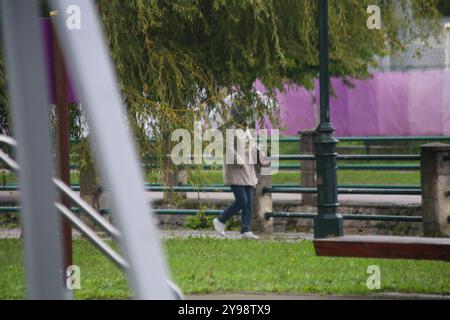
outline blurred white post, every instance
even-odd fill
[[[21,220],[24,238],[26,274],[27,278],[27,296],[31,299],[61,299],[70,298],[69,291],[63,289],[63,274],[62,244],[60,234],[61,220],[57,213],[54,203],[56,199],[56,192],[52,180],[53,169],[51,151],[50,129],[48,115],[49,99],[45,74],[42,37],[37,0],[0,0],[0,11],[5,51],[8,86],[14,129],[14,134],[18,142],[18,160],[20,167],[19,177],[22,212]]]
[[[151,208],[145,196],[143,174],[129,129],[126,124],[126,115],[112,61],[103,34],[95,2],[91,0],[54,0],[49,3],[59,13],[56,17],[58,36],[78,95],[86,109],[96,155],[100,163],[100,170],[110,197],[113,213],[122,236],[121,243],[125,257],[129,264],[128,279],[138,299],[173,299],[167,280],[167,275],[163,252],[160,247],[156,228],[151,219]]]

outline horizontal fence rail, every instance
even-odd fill
[[[420,195],[422,194],[421,190],[409,189],[355,189],[350,189],[338,188],[338,194],[347,194],[370,195]],[[280,194],[314,194],[318,193],[317,188],[285,188],[283,187],[279,188],[275,188],[264,188],[263,191],[265,193]]]
[[[420,161],[420,155],[337,155],[337,160],[344,161]],[[281,160],[279,161],[288,160],[311,161],[317,160],[316,159],[315,155],[280,155],[269,157],[269,159],[274,160]]]
[[[338,192],[342,194],[377,194],[400,195],[420,195],[421,193],[420,186],[407,185],[403,186],[375,185],[342,185],[338,187]],[[148,184],[144,186],[144,190],[151,192],[184,192],[207,193],[231,193],[231,188],[227,186],[219,184],[215,185],[202,186],[182,185],[173,187],[156,184]],[[284,194],[292,194],[297,193],[312,194],[317,193],[317,188],[304,188],[299,185],[276,184],[269,188],[262,189],[265,193]],[[5,186],[0,186],[0,191],[10,192],[19,191],[19,186],[15,185],[7,185]],[[79,185],[71,185],[71,191],[79,191],[80,187]]]
[[[420,165],[371,165],[355,164],[350,165],[338,165],[336,170],[349,171],[420,171]],[[272,168],[278,168],[279,170],[294,171],[298,171],[302,169],[302,166],[297,164],[290,164],[286,165],[281,163],[279,166]],[[214,168],[210,166],[205,166],[204,170],[210,170]]]
[[[344,220],[367,221],[392,222],[416,222],[420,223],[424,219],[420,216],[406,216],[384,215],[380,215],[358,214],[341,214]],[[313,219],[318,215],[315,213],[311,213],[289,212],[274,212],[265,214],[266,219],[275,218],[285,218],[308,219]]]
[[[342,214],[344,220],[367,221],[394,222],[422,222],[423,218],[419,216],[407,216],[385,215],[355,214]],[[216,216],[221,214],[224,210],[208,210],[186,209],[154,209],[153,212],[158,215],[169,215],[192,216],[200,214],[207,216]],[[313,219],[318,215],[314,213],[286,212],[271,212],[265,214],[265,219],[276,218],[286,218],[309,219]],[[13,212],[20,212],[20,207],[0,207],[0,213]],[[75,213],[79,213],[83,210],[79,208],[72,208],[69,210]],[[110,213],[110,209],[101,209],[99,213],[108,214]]]
[[[337,168],[338,170],[355,171],[420,171],[420,165],[375,165],[353,164],[348,165],[338,165]],[[182,168],[201,169],[206,170],[221,170],[223,165],[221,164],[208,165],[194,164],[186,164],[184,165],[180,165],[177,167]],[[298,171],[302,169],[302,166],[299,164],[281,164],[277,166],[273,165],[272,168],[275,169],[290,171]],[[151,165],[147,167],[149,168],[159,169],[160,167],[156,165]]]
[[[337,154],[337,161],[420,161],[420,155],[355,155],[347,155]],[[269,160],[290,161],[315,161],[317,156],[310,154],[312,155],[275,155],[268,157]],[[203,156],[198,159],[208,161],[213,164],[209,164],[206,166],[222,165],[223,161],[222,158]],[[185,157],[184,160],[186,162],[193,161],[195,157]],[[71,164],[71,169],[78,169],[78,166],[75,164]],[[443,160],[450,160],[450,156],[446,156]],[[190,164],[193,166],[200,166],[203,164]],[[159,158],[156,158],[152,161],[155,161]],[[167,156],[168,159],[172,156]],[[143,166],[147,166],[145,163]],[[183,164],[179,165],[183,167]]]
[[[338,165],[337,170],[354,171],[420,171],[420,165],[376,165],[354,164],[347,165]],[[223,165],[222,163],[212,164],[214,165],[190,164],[183,164],[176,166],[179,168],[202,169],[205,170],[221,170]],[[281,170],[292,171],[298,171],[302,169],[302,166],[299,164],[280,164],[277,166],[273,165],[272,168]],[[160,169],[160,165],[152,164],[150,165],[144,165],[150,169]],[[70,170],[78,170],[78,166],[72,165]],[[315,160],[313,159],[306,159],[309,160]]]
[[[191,215],[193,216],[201,213],[207,216],[216,216],[221,214],[224,210],[209,210],[187,209],[153,209],[154,214],[161,215]],[[0,207],[0,213],[21,213],[21,207]],[[71,207],[70,211],[77,214],[84,212],[81,208],[77,207]],[[99,213],[104,214],[110,214],[111,210],[107,208],[99,209]],[[60,209],[60,207],[57,208]]]
[[[421,186],[417,185],[342,185],[338,186],[338,194],[379,195],[421,195]],[[199,186],[188,185],[170,186],[149,183],[144,186],[146,191],[155,192],[192,192],[229,193],[232,189],[222,184]],[[414,163],[397,164],[372,164],[351,163],[337,165],[337,170],[360,171],[419,171],[421,166]],[[406,142],[437,141],[448,142],[450,137],[345,137],[337,139],[344,142],[383,143]],[[337,155],[337,161],[370,161],[417,162],[421,160],[419,155]],[[354,214],[342,214],[344,220],[381,221],[421,222],[423,217],[413,216],[393,216]],[[275,184],[268,188],[263,189],[263,193],[282,194],[317,194],[317,188],[305,188],[296,184]],[[155,209],[154,213],[158,215],[196,215],[200,213],[209,216],[219,215],[223,210],[172,209]],[[316,215],[312,213],[286,212],[274,212],[265,214],[267,218],[298,218],[313,219]],[[271,160],[286,161],[316,161],[315,155],[278,155],[270,157]],[[112,225],[105,224],[101,216],[88,212],[92,219],[115,238],[121,237],[119,233]],[[18,170],[17,164],[4,152],[0,150],[0,157],[13,172]],[[282,163],[277,166],[280,170],[294,170],[299,171],[302,167],[300,163]],[[202,168],[206,170],[218,170],[222,167],[221,163],[209,165],[181,165],[180,167]],[[70,187],[60,191],[66,194],[70,194],[74,200],[79,200],[77,195],[71,192],[80,190],[80,186],[75,184]],[[301,137],[280,137],[279,142],[300,142]],[[0,186],[0,191],[19,191],[19,187],[15,185]],[[0,207],[0,212],[20,212],[20,207]],[[4,143],[15,147],[15,141],[6,137],[5,139],[0,137],[0,143]],[[72,212],[77,213],[86,212],[83,206],[71,208]],[[100,209],[99,214],[108,214],[110,209]],[[144,165],[148,168],[158,168],[157,164]],[[443,159],[450,162],[450,154]],[[210,156],[207,160],[218,160]],[[77,169],[75,164],[70,168]],[[450,189],[446,195],[450,196]],[[79,206],[80,202],[74,204]]]

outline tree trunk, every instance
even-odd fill
[[[99,211],[102,209],[108,208],[106,198],[100,184],[100,179],[98,175],[94,156],[89,144],[87,137],[86,140],[81,142],[82,144],[82,150],[80,154],[80,177],[79,181],[80,185],[80,197],[84,200],[96,210]],[[86,215],[81,213],[81,219],[89,226],[93,227],[93,221]]]

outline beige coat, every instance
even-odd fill
[[[256,158],[256,143],[248,131],[238,130],[236,133],[236,139],[232,139],[226,138],[223,169],[223,174],[224,184],[227,186],[235,185],[240,186],[257,186],[258,180],[255,170]],[[240,152],[238,147],[240,144],[245,146],[245,151],[244,155]],[[228,156],[228,162],[227,159],[227,152],[232,152]],[[235,161],[229,161],[233,159]]]

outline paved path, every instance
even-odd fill
[[[194,238],[211,238],[224,240],[225,239],[237,240],[240,239],[240,233],[233,231],[226,231],[227,237],[225,238],[212,231],[183,230],[160,230],[160,237],[164,239],[180,239],[193,237]],[[264,234],[259,234],[261,240],[269,240],[290,242],[294,242],[308,240],[313,240],[313,234],[309,233],[294,233],[274,232],[276,233]]]
[[[15,229],[10,229],[0,228],[0,239],[16,239],[20,237],[20,229],[14,228]]]
[[[175,239],[198,238],[211,238],[223,240],[228,239],[235,240],[239,240],[240,232],[229,231],[226,233],[228,237],[224,238],[213,231],[203,231],[191,230],[185,229],[187,230],[159,230],[159,234],[161,239]],[[292,242],[307,240],[312,240],[314,235],[307,233],[279,233],[275,233],[267,234],[260,235],[262,240],[270,240]],[[16,239],[20,238],[21,232],[19,228],[9,229],[4,228],[0,228],[0,239]],[[79,231],[74,231],[74,238],[80,237]]]

